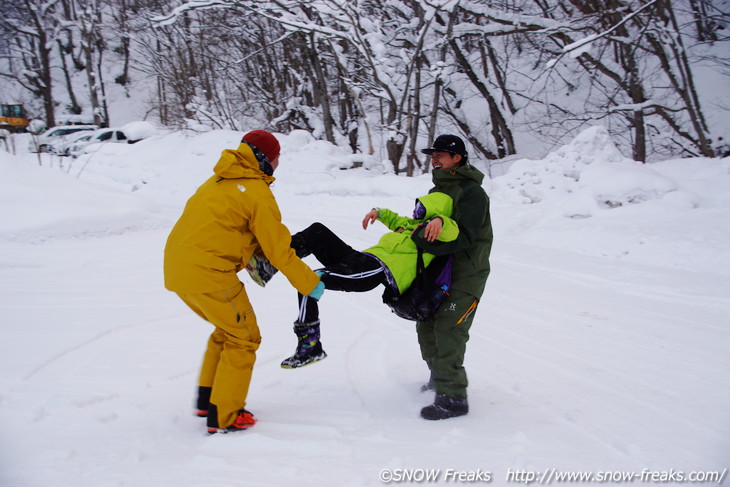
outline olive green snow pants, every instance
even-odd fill
[[[469,332],[479,300],[464,292],[454,291],[433,316],[427,320],[418,322],[416,326],[422,357],[432,373],[436,393],[456,398],[466,398],[468,382],[466,372],[463,366],[466,344],[469,339]]]
[[[214,325],[215,329],[209,338],[200,373],[199,384],[200,388],[211,388],[208,427],[224,428],[232,424],[241,409],[245,406],[257,350],[261,342],[261,338],[255,314],[243,285],[241,282],[233,288],[205,294],[178,294],[183,301],[202,318]]]

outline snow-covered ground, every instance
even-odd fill
[[[222,149],[236,147],[241,133],[220,131],[201,134],[165,133],[130,146],[111,144],[74,161],[32,154],[0,155],[0,487],[68,486],[368,486],[431,474],[442,484],[524,483],[546,473],[554,480],[561,472],[636,473],[635,484],[656,475],[725,470],[730,464],[730,159],[686,159],[643,165],[625,160],[598,126],[539,161],[519,160],[506,175],[484,182],[491,197],[495,237],[490,279],[473,326],[465,363],[470,377],[470,415],[442,422],[424,422],[417,413],[434,398],[418,389],[428,376],[420,357],[413,324],[392,316],[376,292],[364,294],[325,293],[321,305],[326,361],[298,370],[282,370],[278,363],[292,352],[296,341],[290,329],[297,311],[295,292],[279,275],[263,290],[243,275],[265,338],[258,354],[248,405],[260,422],[249,432],[207,437],[203,421],[191,415],[198,369],[210,328],[162,286],[162,253],[166,238],[186,199],[209,174]],[[358,249],[375,243],[385,227],[361,230],[361,217],[374,205],[410,214],[414,198],[430,188],[430,176],[406,178],[387,173],[377,161],[363,159],[363,169],[341,170],[358,158],[298,131],[281,137],[283,152],[274,189],[288,228],[294,232],[317,220],[325,223]],[[447,474],[448,469],[466,473],[461,480]]]

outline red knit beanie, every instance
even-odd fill
[[[267,131],[263,130],[254,130],[244,135],[241,142],[246,142],[254,146],[264,154],[268,158],[270,163],[280,155],[280,144],[274,135]]]

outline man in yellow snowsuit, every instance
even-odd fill
[[[255,422],[254,416],[245,408],[255,357],[261,338],[254,311],[237,273],[244,268],[254,252],[262,254],[283,273],[299,293],[318,299],[325,288],[318,277],[295,253],[291,246],[291,234],[282,223],[279,208],[269,186],[274,180],[273,173],[279,162],[280,144],[270,132],[256,130],[245,134],[237,150],[224,150],[210,177],[188,201],[182,215],[168,236],[164,258],[165,287],[176,293],[196,313],[216,327],[209,339],[200,374],[197,407],[199,416],[207,417],[208,433],[235,431],[250,428]]]

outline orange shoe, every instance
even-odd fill
[[[242,431],[251,428],[256,422],[256,420],[252,413],[244,409],[242,409],[232,424],[224,428],[216,428],[208,427],[208,433],[212,434],[220,433],[225,434],[231,432]]]
[[[196,409],[194,413],[196,417],[207,418],[208,414],[208,410],[204,409]]]

